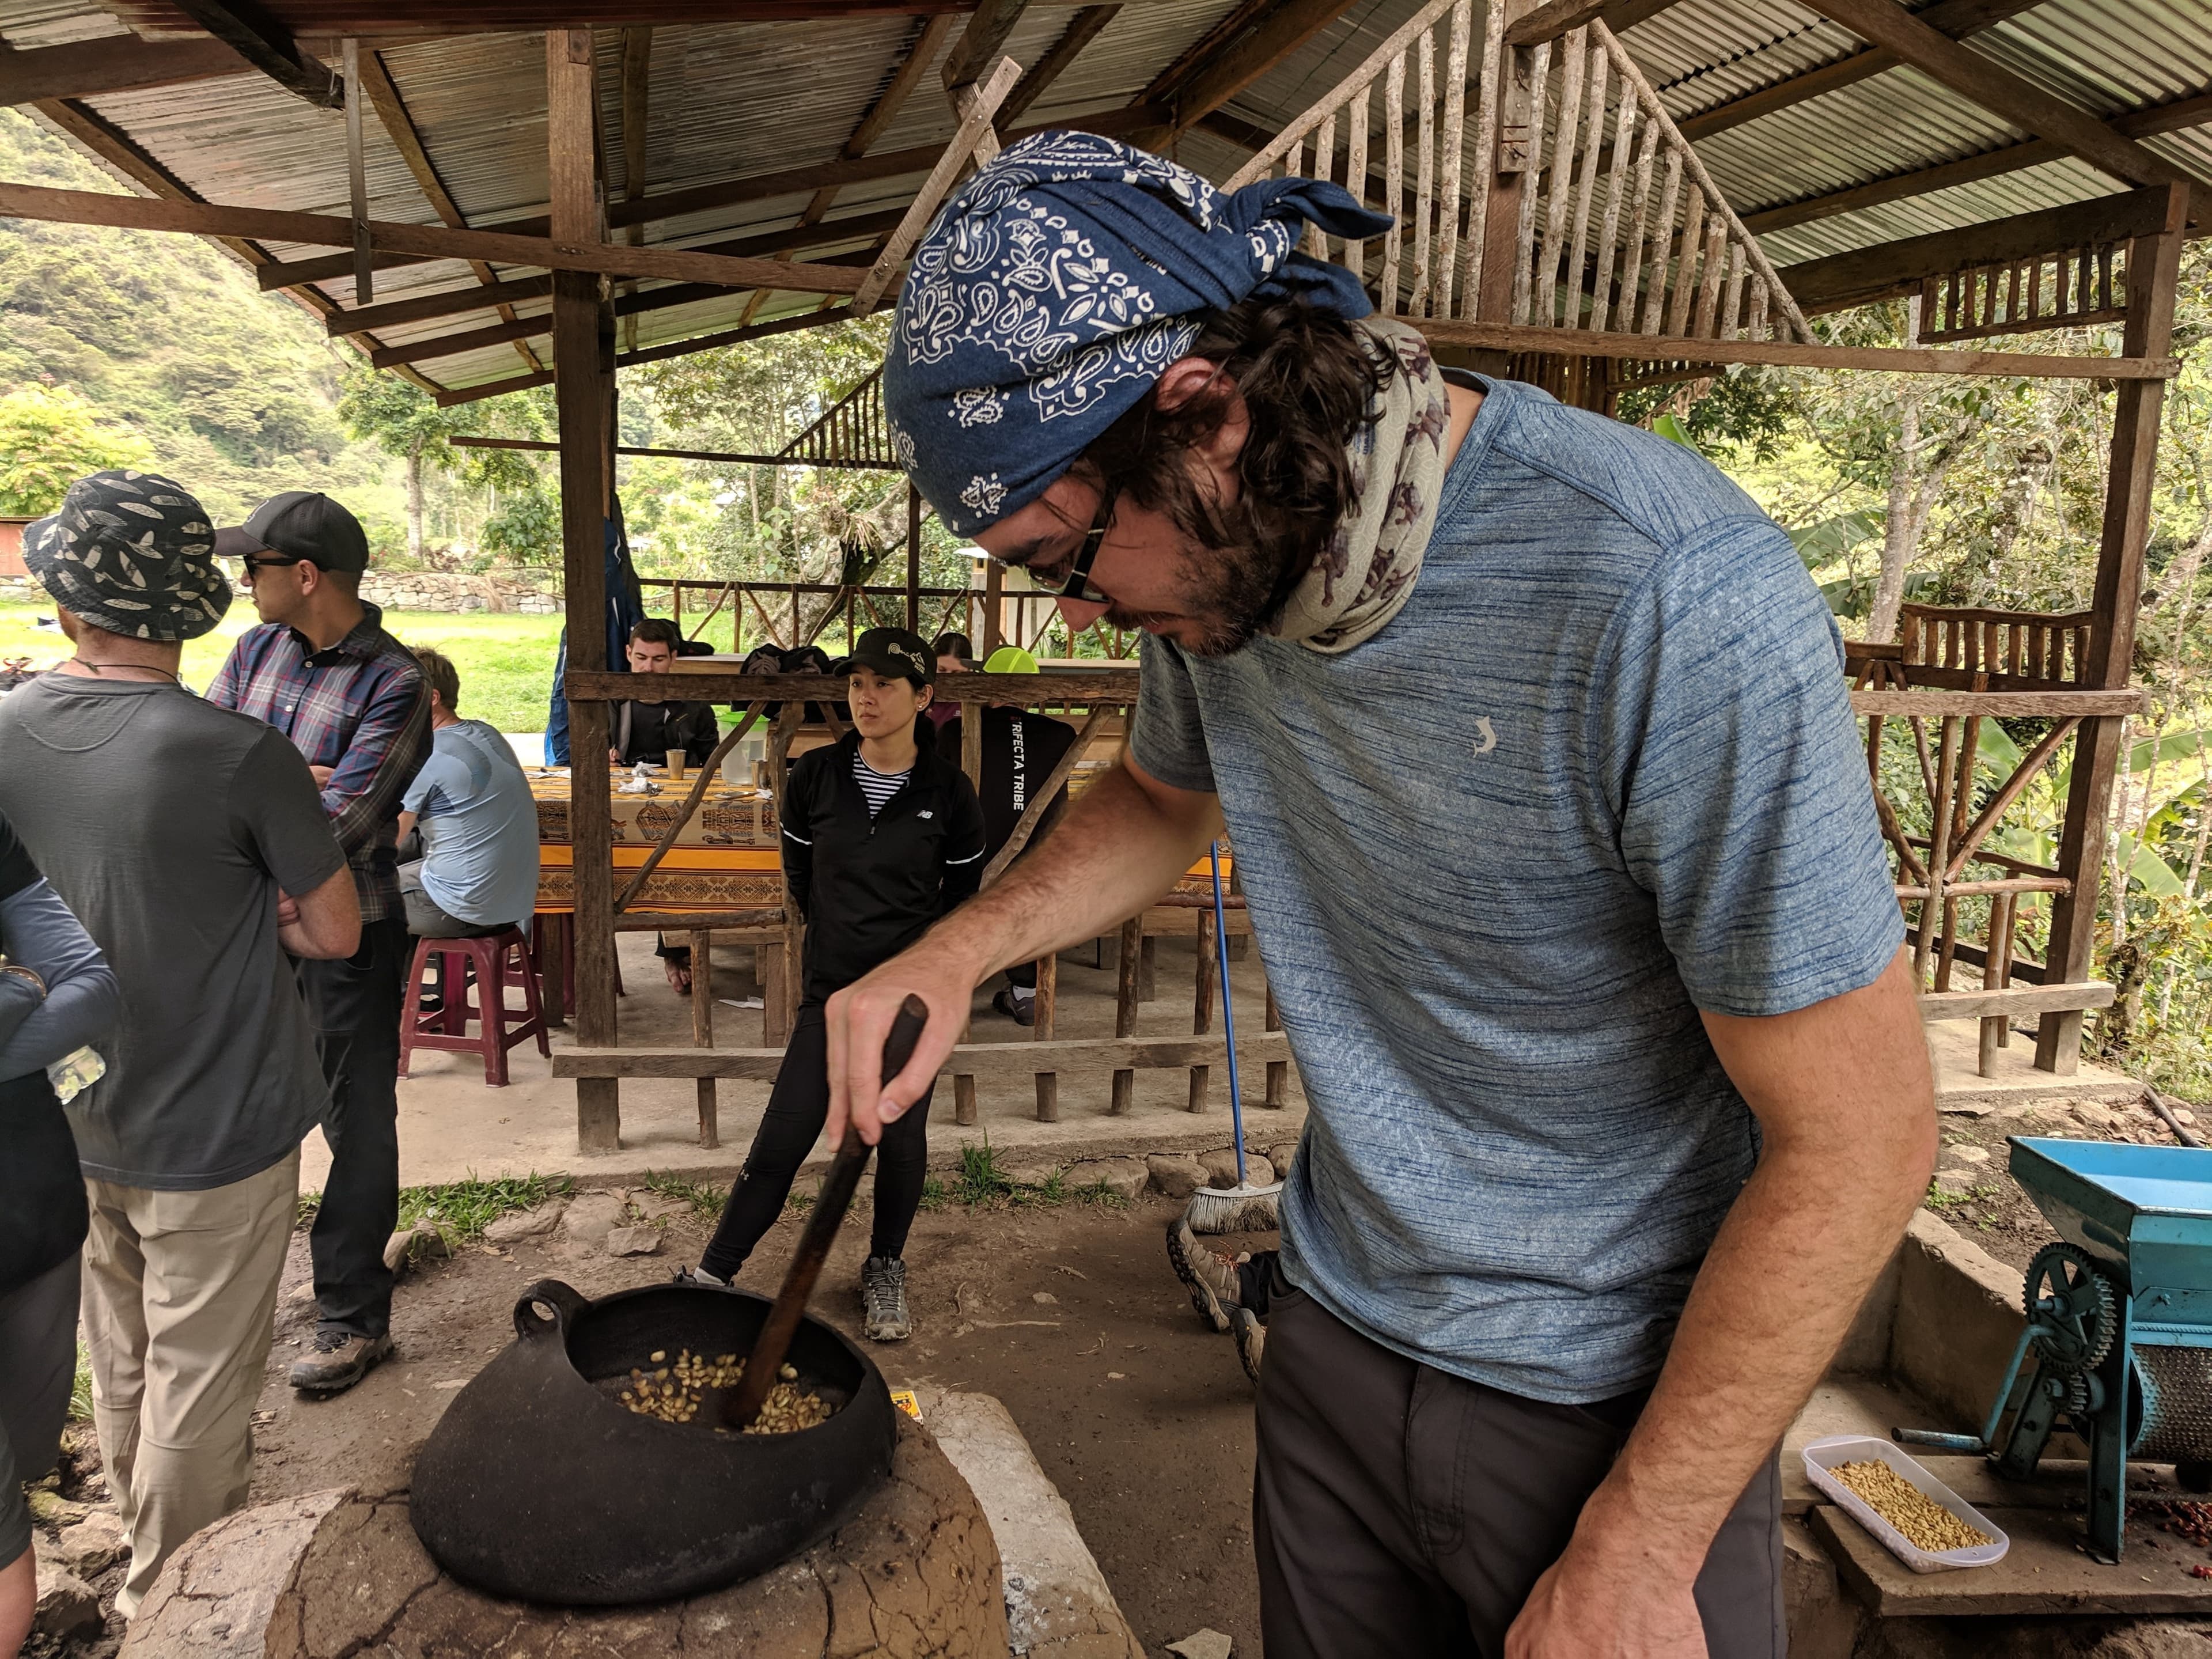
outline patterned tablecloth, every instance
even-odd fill
[[[641,912],[708,913],[775,908],[781,903],[780,839],[774,796],[763,791],[730,785],[718,776],[631,908]],[[572,913],[574,905],[568,769],[526,768],[536,803],[540,844],[538,913]],[[656,778],[657,795],[612,795],[612,854],[617,892],[640,867],[680,811],[694,780],[689,775],[678,783]],[[1177,893],[1188,898],[1211,893],[1208,863],[1201,858],[1177,885]],[[1229,879],[1234,864],[1224,843],[1222,873]],[[614,775],[617,787],[631,775],[626,769]]]
[[[712,912],[775,908],[781,902],[779,837],[774,799],[764,792],[730,785],[719,777],[631,908],[651,912]],[[570,779],[568,769],[526,768],[538,811],[541,853],[538,911],[572,912],[574,902],[570,810]],[[656,778],[657,795],[613,794],[611,805],[613,860],[617,891],[640,867],[680,811],[694,780],[690,775],[679,783]],[[631,775],[626,769],[615,775],[617,788]]]

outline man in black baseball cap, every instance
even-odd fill
[[[369,549],[360,521],[343,506],[319,492],[291,489],[271,497],[254,510],[243,526],[216,530],[214,550],[218,556],[246,560],[249,568],[307,561],[325,571],[360,575],[369,565]],[[271,620],[264,608],[264,620]]]
[[[208,694],[209,701],[258,718],[286,734],[309,763],[331,825],[351,864],[362,915],[361,949],[348,959],[301,963],[298,976],[313,1021],[331,1103],[322,1124],[333,1158],[310,1240],[320,1321],[309,1352],[289,1369],[294,1387],[329,1393],[349,1387],[392,1351],[388,1329],[392,1275],[381,1259],[398,1206],[396,1085],[399,1025],[410,945],[397,872],[397,829],[404,793],[430,750],[429,689],[412,653],[382,629],[380,611],[358,596],[369,549],[360,523],[343,506],[319,493],[290,490],[262,503],[241,526],[216,532],[216,553],[236,557],[263,624],[242,635]]]

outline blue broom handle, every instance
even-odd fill
[[[1221,876],[1218,840],[1210,842],[1213,905],[1217,927],[1217,951],[1219,976],[1238,1187],[1246,1185],[1246,1165],[1241,1121],[1241,1099],[1230,981],[1230,959],[1226,945],[1225,918]]]

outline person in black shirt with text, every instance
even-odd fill
[[[967,776],[916,739],[938,668],[927,643],[904,629],[867,629],[839,671],[848,678],[854,730],[837,744],[809,752],[792,766],[781,802],[783,866],[793,899],[807,923],[803,957],[803,1000],[763,1121],[699,1268],[678,1270],[680,1282],[727,1284],[781,1212],[799,1167],[825,1123],[830,1090],[823,1005],[830,996],[916,941],[934,921],[976,891],[986,854],[982,811]],[[866,1335],[878,1341],[901,1340],[911,1333],[902,1251],[924,1188],[928,1093],[884,1133],[878,1149],[871,1254],[863,1269],[861,1292]]]

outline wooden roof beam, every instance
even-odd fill
[[[0,104],[15,105],[55,99],[70,99],[246,73],[254,68],[223,41],[215,40],[149,41],[125,34],[33,50],[0,49]]]
[[[1856,83],[1895,67],[1902,61],[1895,53],[1875,46],[1843,58],[1802,72],[1698,113],[1677,118],[1677,128],[1692,142]],[[1917,15],[1922,24],[1953,40],[1963,40],[2033,7],[2039,0],[1942,0]]]
[[[946,92],[955,94],[979,81],[999,59],[1004,44],[1030,3],[1030,0],[979,0],[959,39],[945,58],[940,73]]]
[[[818,264],[791,264],[656,246],[633,248],[606,243],[574,243],[494,232],[375,221],[370,223],[372,240],[396,251],[465,261],[480,260],[534,268],[708,283],[733,288],[754,288],[766,283],[799,292],[846,293],[858,290],[860,272]],[[353,222],[337,216],[0,184],[0,216],[317,245],[350,246]]]
[[[1547,0],[1508,27],[1504,37],[1507,46],[1523,46],[1553,39],[1595,22],[1603,22],[1617,35],[1674,4],[1675,0]]]
[[[550,276],[535,276],[504,281],[493,289],[454,289],[404,299],[368,307],[331,313],[325,325],[331,335],[349,334],[491,308],[495,304],[543,299],[552,291]],[[795,226],[701,247],[694,252],[750,256],[812,248],[878,234],[896,226],[905,210],[894,207],[812,226]],[[729,291],[723,284],[686,284],[678,289],[649,289],[617,298],[614,306],[618,315],[684,303]]]
[[[2139,185],[2202,183],[2132,140],[2114,132],[2096,117],[2046,92],[1988,58],[1963,46],[1889,0],[1807,0],[1813,9],[1934,79],[1955,94],[2039,137],[2056,143],[2124,183]]]
[[[360,53],[360,71],[362,88],[392,143],[403,159],[425,198],[442,222],[453,228],[467,228],[467,222],[431,160],[380,52],[370,50]],[[479,283],[489,289],[500,287],[501,279],[489,263],[475,260],[471,267]],[[517,339],[516,349],[531,370],[544,368],[527,344]],[[513,324],[517,317],[511,306],[501,301],[497,307],[503,320]]]
[[[1180,133],[1242,93],[1320,33],[1334,24],[1350,7],[1352,0],[1283,0],[1240,39],[1226,44],[1217,57],[1194,69],[1175,95],[1170,135]]]
[[[167,0],[175,9],[288,91],[318,106],[337,108],[343,104],[341,78],[319,59],[303,51],[288,29],[255,0]]]
[[[1746,228],[1759,234],[2016,172],[2063,159],[2071,152],[2051,140],[2037,138],[2006,145],[1972,156],[1892,174],[1840,191],[1741,215]],[[2108,128],[2124,137],[2137,138],[2212,123],[2212,88],[2128,112],[2106,122]]]
[[[1923,279],[1978,265],[2004,263],[2159,233],[2166,224],[2168,190],[2161,185],[2071,204],[1907,239],[1784,267],[1778,274],[1803,309],[1834,309],[1912,292]],[[1703,353],[1711,343],[1700,341],[1693,348]]]
[[[1011,126],[1074,62],[1079,56],[1119,14],[1121,6],[1117,3],[1082,7],[1045,55],[1030,68],[1003,102],[996,118],[1000,127]]]

